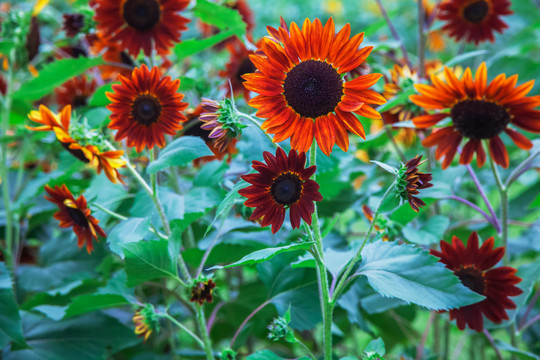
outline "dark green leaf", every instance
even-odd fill
[[[4,332],[9,337],[20,346],[26,346],[25,340],[22,331],[21,322],[21,318],[19,314],[19,309],[14,297],[12,285],[11,273],[3,262],[0,262],[0,330]]]
[[[50,92],[55,88],[61,85],[68,80],[83,73],[88,69],[103,63],[103,59],[99,58],[92,58],[80,57],[78,58],[73,58],[57,60],[47,65],[40,71],[38,76],[29,81],[23,83],[19,89],[13,95],[14,98],[30,101],[39,99]]]
[[[518,349],[511,345],[499,339],[495,339],[495,344],[499,350],[502,350],[507,351],[517,356],[517,358],[525,360],[540,360],[540,356],[538,356],[532,353],[522,350]]]
[[[422,245],[429,245],[434,243],[438,243],[443,236],[450,223],[450,221],[448,217],[442,215],[438,215],[430,218],[426,224],[420,229],[415,229],[410,223],[402,229],[404,237],[411,242]]]
[[[198,0],[193,10],[194,14],[203,22],[210,25],[213,25],[222,30],[229,28],[244,30],[246,25],[243,21],[241,16],[238,11],[217,4],[206,0]]]
[[[88,104],[89,106],[94,107],[103,107],[111,103],[111,102],[106,96],[106,92],[112,92],[112,85],[115,84],[119,84],[119,82],[115,82],[113,83],[109,83],[99,87],[96,90],[92,96]]]
[[[159,153],[159,158],[148,165],[147,173],[152,174],[172,166],[184,166],[195,159],[200,157],[214,155],[202,139],[198,137],[188,136],[183,136],[171,142]]]
[[[227,268],[245,265],[251,265],[263,262],[268,260],[278,254],[285,252],[301,250],[307,250],[311,247],[312,243],[310,242],[303,242],[301,243],[293,244],[279,247],[275,247],[269,248],[264,249],[253,252],[234,263],[228,265],[222,266],[215,266],[210,269],[218,269]]]
[[[248,360],[283,360],[283,358],[277,355],[271,351],[269,350],[260,350],[262,351],[258,351],[255,353],[250,355],[245,359]]]
[[[401,245],[391,242],[377,241],[366,246],[362,252],[362,260],[358,273],[366,276],[371,286],[383,296],[394,297],[432,309],[439,310],[444,310],[456,308],[472,304],[480,301],[485,298],[461,284],[456,276],[434,257],[421,249],[411,245]]]
[[[65,315],[66,318],[88,313],[96,310],[109,308],[118,307],[130,304],[130,303],[124,296],[116,294],[88,294],[86,295],[82,295],[75,298],[73,300],[66,310]]]
[[[145,241],[121,245],[125,256],[125,269],[128,277],[127,282],[127,286],[133,286],[147,281],[165,277],[176,277],[177,273],[169,254],[168,247],[168,241],[163,240],[159,241]]]

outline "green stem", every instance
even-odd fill
[[[382,198],[375,212],[368,231],[365,236],[361,245],[353,259],[349,263],[346,269],[343,273],[338,283],[332,296],[332,304],[336,305],[335,304],[341,292],[344,288],[347,282],[348,278],[352,271],[356,263],[360,260],[361,256],[361,252],[368,241],[374,228],[376,222],[380,213],[381,206],[386,198],[394,187],[395,183],[391,183],[393,184],[387,189]]]
[[[151,186],[152,192],[157,198],[157,172],[150,174]],[[157,149],[150,149],[149,152],[150,163],[154,162],[156,155],[155,150]]]
[[[200,346],[200,347],[204,349],[205,345],[203,341],[195,334],[169,314],[165,313],[166,314],[160,314],[160,316],[166,318],[181,329],[182,330],[189,334]]]
[[[324,260],[324,252],[318,215],[317,204],[314,202],[314,211],[312,215],[312,222],[311,227],[313,231],[315,240],[314,251],[317,269],[321,308],[323,319],[323,334],[324,356],[325,360],[332,360],[332,335],[331,331],[333,311],[333,306],[331,302],[327,271]],[[309,166],[316,166],[316,142],[314,141],[311,145]],[[316,174],[311,178],[316,179]]]
[[[501,201],[501,208],[502,218],[501,222],[502,230],[502,240],[505,250],[503,259],[503,263],[506,267],[510,265],[510,261],[507,244],[508,242],[509,207],[508,192],[508,188],[504,184],[498,171],[497,166],[490,155],[490,163],[496,182],[497,186],[499,190]],[[511,345],[517,348],[517,340],[516,333],[515,322],[512,322],[509,327],[509,332],[511,343]],[[512,354],[511,359],[513,360],[516,358],[514,354]]]
[[[4,207],[6,216],[5,235],[6,248],[5,255],[7,265],[12,269],[14,268],[13,255],[13,245],[14,240],[13,233],[13,214],[11,210],[11,205],[9,179],[9,171],[7,163],[8,159],[7,157],[8,143],[2,140],[1,149],[0,172],[0,178],[2,189],[2,195],[4,203]],[[2,137],[6,135],[9,128],[9,121],[11,110],[12,101],[11,96],[13,84],[13,74],[15,50],[11,49],[9,53],[9,64],[6,76],[6,82],[7,86],[5,95],[3,99],[3,104],[1,124]]]
[[[249,121],[256,126],[261,129],[270,142],[277,148],[280,146],[272,140],[274,139],[265,131],[261,128],[261,123],[255,119],[255,118],[250,115],[243,113],[237,110],[237,112],[238,116],[242,117]]]
[[[106,213],[120,220],[124,221],[128,219],[128,218],[115,212],[104,207],[99,204],[95,203],[92,203],[93,206]]]
[[[209,336],[204,313],[202,306],[197,306],[197,318],[199,327],[204,345],[204,348],[206,355],[207,360],[214,360],[211,341]]]
[[[313,360],[317,360],[317,359],[308,347],[301,341],[297,338],[295,337],[296,342],[300,345],[308,356]]]
[[[407,163],[407,159],[404,154],[399,147],[394,137],[390,126],[384,125],[384,130],[392,145],[394,149],[403,163]]]

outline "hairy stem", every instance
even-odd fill
[[[202,306],[197,306],[197,318],[199,327],[204,345],[204,349],[206,354],[206,360],[214,360],[214,357],[212,349],[212,344],[209,336],[204,313]]]
[[[328,276],[324,259],[324,252],[318,215],[317,204],[314,202],[314,211],[312,215],[312,222],[311,227],[315,238],[314,251],[317,269],[320,301],[323,320],[323,335],[324,357],[325,360],[332,360],[332,335],[331,330],[333,311],[333,305],[330,298]],[[316,166],[316,152],[317,148],[315,140],[313,141],[310,152],[309,166]],[[312,178],[316,180],[316,172]]]

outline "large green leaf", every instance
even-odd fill
[[[229,28],[241,29],[245,29],[246,24],[243,22],[242,17],[236,10],[205,0],[198,0],[193,10],[194,14],[202,21],[207,24],[213,25],[222,30]]]
[[[158,241],[145,241],[121,245],[125,256],[125,269],[128,276],[127,281],[127,286],[133,286],[147,281],[165,277],[177,277],[177,272],[169,254],[168,245],[168,241],[162,240]]]
[[[457,277],[433,256],[419,248],[411,245],[399,245],[393,242],[377,241],[366,246],[362,252],[362,261],[358,270],[359,273],[366,276],[371,286],[383,296],[394,297],[432,309],[439,310],[447,310],[472,304],[480,301],[485,298],[461,284]]]
[[[8,269],[5,264],[0,262],[0,329],[16,343],[21,346],[26,346],[25,340],[22,332],[21,319],[18,306],[15,300],[12,285],[11,273]]]
[[[87,294],[76,297],[68,307],[65,313],[65,317],[71,317],[91,312],[96,310],[109,308],[118,307],[130,304],[129,300],[124,297],[124,296],[116,294]]]
[[[195,159],[200,157],[214,155],[202,139],[198,137],[188,136],[183,136],[169,143],[159,154],[159,158],[148,165],[147,173],[152,174],[172,166],[184,166]]]
[[[438,243],[443,236],[450,223],[450,219],[447,217],[442,215],[438,215],[430,218],[426,224],[419,229],[414,228],[410,223],[405,226],[402,230],[405,238],[411,242],[422,245],[429,245],[434,243]]]
[[[28,313],[23,313],[23,320],[27,341],[31,349],[11,352],[7,351],[3,354],[5,360],[44,360],[48,359],[61,360],[94,360],[112,358],[111,355],[122,349],[134,345],[140,341],[129,327],[122,324],[116,319],[99,313],[91,314],[73,319],[64,320],[58,322]]]
[[[268,260],[280,253],[301,250],[307,250],[311,247],[312,243],[310,242],[304,242],[278,247],[272,247],[252,252],[236,262],[228,265],[222,266],[215,266],[210,269],[218,269],[227,268],[245,265],[251,265],[263,262]]]
[[[184,41],[175,46],[174,51],[179,60],[186,58],[192,55],[196,54],[209,48],[233,35],[241,35],[242,32],[237,29],[229,29],[221,32],[217,34],[201,40],[192,39]]]
[[[211,224],[206,228],[206,234],[211,230],[215,222],[219,220],[223,221],[227,217],[233,206],[237,198],[241,197],[238,193],[239,190],[249,186],[249,184],[242,180],[239,180],[227,194],[224,199],[219,205],[216,211],[215,217]]]
[[[73,58],[57,60],[47,65],[40,71],[38,76],[27,82],[23,83],[19,89],[13,95],[14,98],[28,101],[37,100],[49,93],[54,89],[68,80],[83,73],[88,69],[103,63],[103,58],[90,58],[80,57],[78,58]]]
[[[145,238],[145,236],[149,234],[149,218],[136,218],[130,218],[116,225],[110,232],[107,238],[107,242],[111,251],[123,258],[125,253],[122,250],[122,246],[129,243],[137,242]]]
[[[269,350],[261,350],[254,353],[252,354],[247,357],[246,360],[283,360],[283,358],[277,355],[271,351]]]

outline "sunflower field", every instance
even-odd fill
[[[0,0],[0,360],[294,360],[540,360],[540,83],[540,12],[540,0]]]

